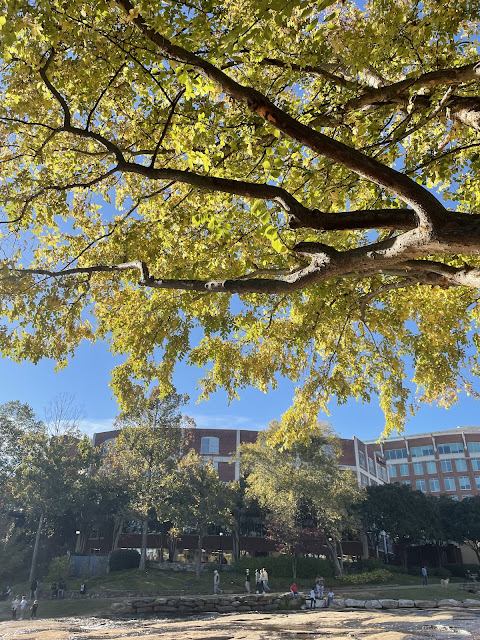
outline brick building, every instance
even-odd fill
[[[386,460],[389,481],[411,485],[413,489],[436,495],[445,494],[456,500],[480,494],[480,427],[470,426],[463,426],[453,429],[391,438],[380,444],[370,442],[365,445],[374,448],[382,458]]]

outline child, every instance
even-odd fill
[[[298,588],[296,584],[294,582],[290,587],[290,591],[292,598],[297,598],[298,596]]]
[[[311,604],[310,608],[312,609],[316,608],[316,599],[315,590],[316,589],[312,588],[310,594],[310,604]]]
[[[34,600],[34,601],[31,607],[30,608],[31,612],[30,619],[36,619],[37,612],[38,606],[38,600]]]
[[[334,598],[334,592],[330,589],[327,595],[327,599],[326,606],[329,607]]]

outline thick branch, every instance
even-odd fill
[[[277,107],[265,96],[257,90],[241,85],[212,64],[180,46],[176,45],[147,25],[142,16],[132,17],[137,13],[129,0],[118,0],[118,4],[123,7],[126,13],[146,38],[156,45],[158,49],[176,59],[192,66],[200,73],[214,83],[229,97],[247,106],[250,111],[273,125],[292,139],[320,154],[342,165],[366,179],[388,190],[414,209],[424,230],[432,230],[436,223],[440,225],[448,218],[448,214],[440,202],[429,192],[408,177],[350,147],[304,125]]]
[[[407,90],[412,88],[433,87],[440,85],[458,84],[471,81],[480,80],[480,63],[477,62],[457,68],[441,69],[423,74],[416,78],[407,78],[399,82],[389,85],[367,90],[362,95],[347,102],[344,107],[345,111],[360,109],[375,104],[388,102],[398,97]]]

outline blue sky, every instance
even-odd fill
[[[54,372],[54,363],[46,360],[35,366],[27,363],[17,364],[5,359],[0,359],[0,404],[14,399],[29,403],[40,418],[44,418],[44,409],[57,394],[66,392],[73,393],[79,405],[83,405],[85,412],[84,431],[90,433],[109,429],[118,409],[109,387],[110,373],[115,361],[103,343],[82,345],[66,370]],[[194,418],[198,427],[261,429],[266,427],[271,420],[278,418],[289,405],[293,395],[293,386],[287,381],[281,381],[277,390],[267,394],[251,389],[240,391],[240,400],[229,405],[223,392],[216,393],[209,401],[197,404],[196,380],[199,373],[197,369],[181,366],[177,371],[175,383],[179,392],[188,393],[192,401],[184,412]],[[352,401],[343,406],[331,405],[331,416],[318,416],[331,423],[340,436],[349,438],[355,435],[366,440],[379,437],[383,428],[383,415],[376,403],[363,404]],[[463,395],[458,405],[449,410],[425,406],[407,425],[406,433],[415,433],[456,427],[462,425],[479,425],[477,418],[480,404]]]

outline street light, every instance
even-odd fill
[[[220,539],[220,571],[223,571],[223,532],[221,532],[219,533]]]

